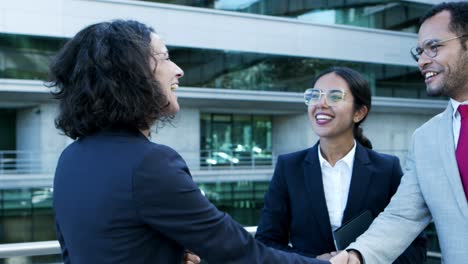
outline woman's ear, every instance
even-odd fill
[[[368,113],[368,109],[367,106],[363,106],[354,112],[353,122],[357,123],[364,119]]]

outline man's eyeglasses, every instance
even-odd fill
[[[448,42],[448,41],[457,39],[468,36],[468,34],[464,34],[459,36],[443,40],[438,41],[440,40],[431,39],[427,40],[424,42],[422,47],[416,46],[418,47],[413,47],[411,50],[411,54],[413,58],[417,63],[423,52],[429,57],[433,58],[437,56],[438,50],[442,43]]]
[[[304,92],[304,96],[305,104],[309,106],[310,105],[317,105],[320,101],[322,97],[322,95],[325,95],[326,101],[328,105],[333,106],[343,101],[344,101],[346,93],[342,90],[338,89],[333,89],[326,92],[324,92],[321,90],[317,88],[309,88]]]

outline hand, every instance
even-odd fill
[[[326,253],[322,254],[317,256],[316,258],[320,260],[331,260],[329,259],[337,255],[339,253],[336,251],[332,251],[334,252]]]
[[[182,264],[198,264],[202,261],[201,260],[197,255],[190,251],[186,251],[184,255],[184,258]]]
[[[360,253],[354,250],[349,250],[349,257],[348,264],[361,264],[360,258],[361,259]]]
[[[338,252],[334,252],[337,253],[336,255],[332,257],[329,261],[333,264],[347,264],[348,262],[349,255],[347,251],[342,251]]]

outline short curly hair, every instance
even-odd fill
[[[50,66],[48,87],[53,88],[52,95],[59,100],[59,112],[55,122],[56,127],[73,139],[90,135],[104,129],[125,128],[144,130],[149,129],[152,124],[157,121],[163,123],[172,117],[168,110],[169,102],[154,75],[154,69],[150,66],[152,61],[157,64],[151,44],[151,34],[155,33],[154,29],[139,22],[130,20],[116,20],[109,22],[104,22],[91,25],[78,32],[75,37],[68,41],[53,59]]]

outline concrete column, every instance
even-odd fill
[[[166,145],[176,150],[185,160],[191,170],[198,170],[200,166],[200,114],[199,109],[193,108],[184,108],[179,111],[171,125],[170,123],[159,129],[157,123],[152,129],[152,141],[157,143]]]
[[[306,113],[302,114],[296,115],[282,115],[274,116],[273,121],[273,151],[275,156],[308,148],[315,144],[318,138],[313,131],[311,127],[310,122]]]

